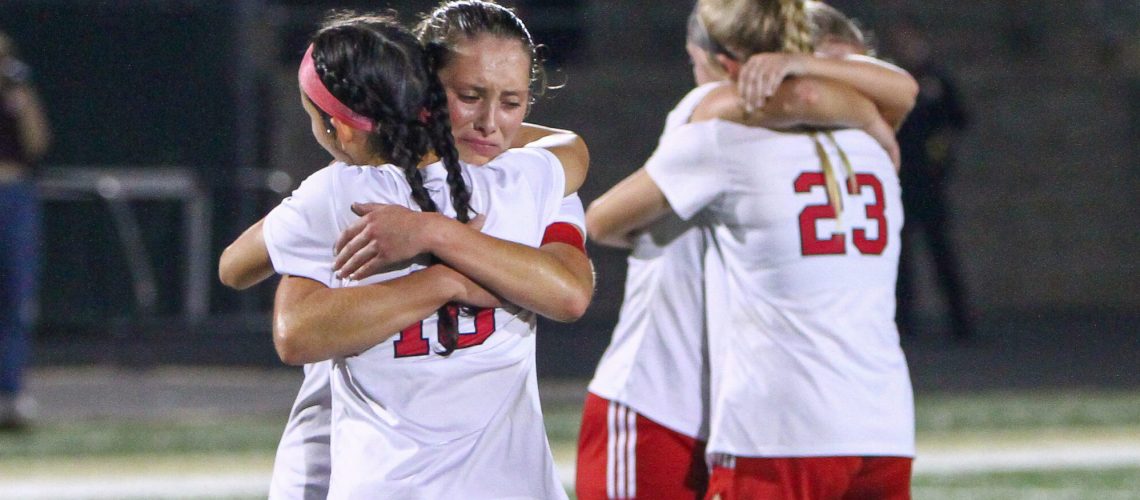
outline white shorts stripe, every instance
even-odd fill
[[[628,441],[627,450],[627,481],[626,498],[635,498],[637,494],[636,489],[636,448],[637,436],[636,421],[637,413],[626,406],[627,414],[626,427],[628,431],[627,436]]]
[[[606,465],[607,487],[607,497],[611,499],[628,499],[636,496],[636,442],[637,438],[636,427],[637,413],[625,405],[610,401],[607,407],[607,452]]]
[[[617,447],[616,430],[616,421],[615,414],[617,410],[617,405],[612,401],[608,403],[607,414],[607,441],[606,478],[607,498],[615,498],[616,468],[613,458],[616,454]]]
[[[616,447],[614,456],[616,460],[616,470],[615,499],[622,499],[627,498],[626,491],[627,472],[626,449],[628,445],[628,435],[625,423],[628,408],[623,405],[617,404],[615,426],[617,434],[616,439]]]

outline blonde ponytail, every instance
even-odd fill
[[[781,0],[780,11],[780,16],[783,21],[783,51],[791,53],[810,53],[814,52],[811,28],[804,0]]]
[[[842,196],[836,176],[828,154],[824,146],[820,140],[818,132],[813,131],[809,134],[814,144],[815,150],[821,162],[821,166],[823,171],[827,196],[833,209],[835,212],[837,221],[842,225],[842,220],[841,216],[843,211]]]
[[[848,156],[838,143],[830,131],[819,132],[813,131],[809,134],[814,144],[815,150],[820,160],[824,176],[826,192],[831,205],[835,212],[838,224],[843,225],[842,215],[843,211],[842,195],[835,171],[829,156],[820,138],[820,134],[828,138],[836,150],[845,170],[848,192],[854,194],[859,193],[859,183]]]

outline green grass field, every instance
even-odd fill
[[[921,395],[916,398],[919,455],[914,482],[914,497],[923,499],[1140,499],[1140,391],[1086,393],[1066,392],[1007,393],[979,395]],[[183,418],[173,415],[165,418],[134,421],[45,422],[27,433],[0,435],[0,498],[42,498],[35,489],[70,482],[116,485],[121,498],[133,496],[121,484],[144,481],[174,483],[169,496],[213,498],[257,498],[271,467],[272,455],[284,421],[280,415],[261,415],[224,419]],[[546,407],[548,431],[558,463],[572,464],[578,424],[578,405],[563,403]],[[57,490],[57,498],[84,498],[86,494]],[[140,490],[138,497],[156,497],[153,490]],[[226,480],[239,486],[225,489]]]

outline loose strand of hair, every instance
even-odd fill
[[[824,134],[830,141],[837,152],[844,167],[849,191],[852,195],[858,193],[859,187],[857,177],[849,158],[845,151],[839,144],[831,131],[825,131]]]
[[[815,150],[821,162],[825,183],[825,187],[830,204],[834,211],[838,223],[842,228],[842,213],[843,209],[841,193],[837,182],[835,173],[828,154],[818,136],[818,132],[812,131],[810,136],[814,144]]]

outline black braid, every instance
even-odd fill
[[[418,164],[431,148],[441,156],[448,173],[447,180],[458,221],[466,223],[470,218],[470,192],[463,180],[446,109],[446,96],[435,72],[434,60],[412,35],[389,19],[371,16],[343,16],[329,21],[314,39],[314,64],[321,81],[335,97],[356,112],[373,119],[376,125],[368,140],[372,150],[402,170],[410,187],[413,201],[425,212],[438,212],[439,208],[426,189]],[[454,306],[445,305],[437,310],[439,338],[444,350],[438,354],[447,356],[458,347],[459,335]],[[427,121],[422,120],[422,113],[427,110]]]
[[[452,203],[456,211],[456,219],[466,224],[470,219],[470,205],[471,193],[462,176],[462,171],[451,128],[446,92],[434,71],[429,77],[427,106],[428,118],[426,125],[428,134],[433,147],[447,170],[447,180]],[[446,47],[437,43],[428,43],[425,47],[425,63],[428,68],[435,68],[446,54]],[[449,313],[446,324],[442,318],[438,323],[442,335],[441,342],[454,336],[456,344],[458,343],[458,325],[451,321],[453,317]],[[476,314],[471,308],[461,306],[460,311],[466,314]],[[448,350],[448,343],[443,344]]]
[[[464,223],[470,221],[470,205],[471,193],[464,180],[450,124],[446,92],[435,73],[429,75],[427,103],[426,107],[429,117],[425,125],[433,148],[441,159],[447,171],[447,181],[457,220]],[[446,54],[446,47],[437,43],[428,43],[425,47],[425,65],[433,69]]]

